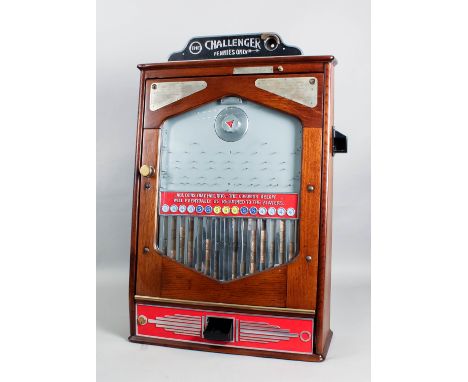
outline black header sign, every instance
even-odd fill
[[[281,56],[300,55],[303,53],[297,48],[288,46],[283,43],[278,35],[274,33],[265,33],[261,34],[256,34],[210,37],[201,37],[191,39],[183,51],[174,53],[170,56],[169,61],[198,60],[230,58],[255,57]]]

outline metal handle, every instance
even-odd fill
[[[333,155],[336,153],[347,153],[347,137],[343,134],[338,131],[333,127]]]

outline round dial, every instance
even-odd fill
[[[246,113],[241,109],[237,107],[227,107],[220,112],[216,118],[215,123],[215,131],[219,138],[225,141],[230,142],[238,141],[244,136],[247,131],[248,127],[248,118]]]

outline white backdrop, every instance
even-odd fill
[[[370,98],[370,1],[323,0],[254,2],[250,1],[221,2],[204,0],[160,2],[145,0],[99,0],[97,8],[97,323],[98,381],[197,380],[254,380],[263,379],[275,380],[354,381],[364,382],[370,379]],[[335,72],[335,124],[337,129],[348,136],[348,154],[335,155],[334,179],[332,317],[333,338],[328,359],[322,364],[313,364],[196,352],[131,344],[125,340],[128,335],[127,294],[134,153],[139,79],[137,64],[166,61],[170,53],[181,50],[192,36],[266,32],[277,32],[286,44],[300,47],[305,55],[333,55],[339,60]]]

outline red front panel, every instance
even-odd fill
[[[159,211],[160,215],[182,215],[205,216],[232,217],[245,217],[294,219],[298,217],[298,194],[254,193],[216,192],[161,192],[160,196]]]
[[[137,322],[136,335],[149,337],[195,343],[241,348],[266,350],[280,352],[308,354],[313,354],[313,318],[291,318],[274,316],[254,315],[213,311],[178,308],[149,305],[137,304],[136,309]],[[218,317],[229,318],[233,320],[233,340],[228,342],[214,341],[203,338],[203,331],[207,321],[207,317]]]

